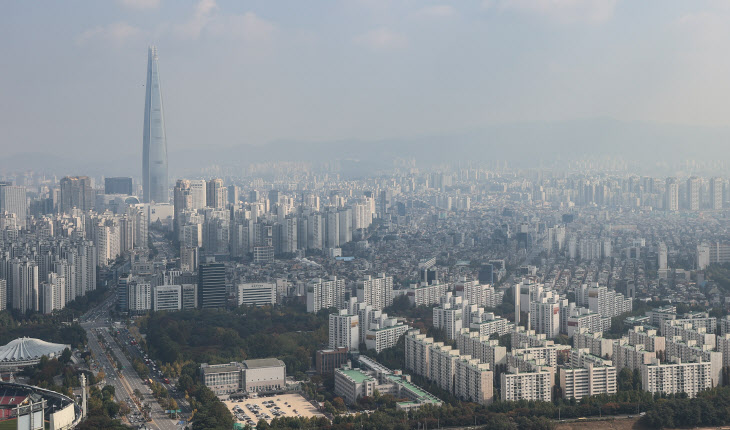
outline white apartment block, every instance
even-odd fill
[[[608,289],[604,286],[599,286],[597,282],[590,285],[584,283],[576,292],[576,301],[579,306],[584,306],[603,317],[611,318],[623,314],[632,310],[632,299],[623,297],[624,295]]]
[[[386,307],[391,306],[393,302],[393,276],[387,276],[383,273],[379,277],[375,278],[369,275],[357,282],[357,297],[359,301],[371,306],[376,310],[381,310]]]
[[[698,392],[708,389],[712,387],[711,372],[711,364],[708,362],[683,362],[680,360],[674,363],[661,364],[656,358],[649,364],[641,367],[642,381],[642,386],[643,390],[653,393],[660,393],[671,394],[686,393],[690,398],[694,398]]]
[[[462,355],[456,361],[454,395],[459,398],[485,405],[493,403],[493,374],[488,363],[481,363],[478,359],[472,358],[468,355]]]
[[[150,282],[133,281],[128,284],[128,302],[129,310],[135,312],[140,312],[149,311],[152,307],[152,288]]]
[[[327,309],[333,307],[339,309],[343,309],[344,305],[345,289],[345,283],[343,279],[338,279],[334,276],[327,280],[319,278],[311,281],[307,284],[306,303],[307,301],[307,311],[315,313],[322,309]]]
[[[624,337],[624,338],[617,340],[613,343],[613,352],[612,357],[613,363],[618,371],[626,367],[632,370],[641,368],[643,366],[651,363],[656,357],[656,352],[647,351],[643,344],[637,345],[628,345],[628,338]]]
[[[512,368],[509,373],[506,372],[501,374],[501,397],[502,401],[534,400],[549,402],[551,399],[553,380],[553,373],[544,369],[532,372],[521,372],[517,369]]]
[[[554,345],[554,341],[547,339],[546,334],[538,334],[533,330],[525,330],[524,327],[518,326],[510,333],[511,339],[511,344],[512,348],[523,348]]]
[[[558,297],[553,294],[541,295],[537,300],[530,302],[530,314],[531,328],[538,333],[545,334],[547,338],[554,338],[558,336],[560,332],[560,305]],[[552,293],[551,291],[546,293]]]
[[[716,350],[722,354],[723,360],[723,367],[730,367],[730,333],[727,333],[717,337],[717,341]]]
[[[464,326],[463,318],[464,310],[464,303],[461,297],[455,296],[450,292],[448,292],[440,298],[440,306],[433,308],[433,324],[434,328],[445,330],[448,339],[455,339],[456,336]]]
[[[514,325],[504,318],[495,315],[495,313],[487,312],[482,314],[480,320],[473,321],[470,325],[470,329],[478,332],[482,336],[489,336],[493,334],[496,334],[500,336],[511,333],[514,328]]]
[[[658,352],[665,351],[666,347],[666,337],[657,335],[657,330],[651,329],[646,329],[642,326],[636,326],[628,331],[628,341],[630,345],[643,345],[647,351]]]
[[[673,339],[669,339],[666,343],[666,352],[665,350],[666,361],[670,361],[673,359],[679,359],[683,362],[687,362],[695,360],[699,360],[710,363],[711,367],[711,377],[713,386],[718,386],[722,384],[722,376],[723,356],[722,352],[716,351],[708,345],[698,346],[695,341],[683,341],[678,336]]]
[[[716,333],[717,327],[717,319],[714,317],[710,317],[708,313],[697,312],[695,313],[686,314],[681,318],[674,318],[672,325],[676,325],[682,327],[687,323],[691,324],[691,328],[694,330],[699,330],[700,328],[704,328],[706,333],[710,333],[712,334]],[[666,336],[666,333],[663,331],[668,322],[665,319],[659,327],[662,331],[662,334]]]
[[[509,355],[519,360],[528,361],[532,361],[542,366],[557,367],[557,348],[554,344],[550,346],[534,347],[519,349],[512,349],[511,354],[508,354],[508,363],[509,361]]]
[[[236,290],[237,301],[239,306],[244,305],[263,306],[276,304],[277,291],[277,287],[276,283],[243,283],[237,285]]]
[[[455,361],[460,357],[459,350],[454,349],[450,346],[445,345],[441,342],[436,342],[431,346],[430,359],[430,375],[432,380],[441,388],[453,393],[455,370]]]
[[[692,323],[686,322],[683,320],[669,320],[664,322],[663,334],[667,339],[671,339],[675,337],[679,337],[685,341],[694,341],[699,346],[709,345],[713,349],[716,347],[716,335],[708,331],[707,327],[701,326],[695,327]]]
[[[462,329],[461,333],[457,337],[457,346],[460,352],[465,355],[469,355],[473,358],[477,359],[482,363],[487,363],[493,370],[497,364],[506,364],[507,360],[507,352],[505,346],[499,346],[499,340],[494,339],[490,341],[489,336],[480,336],[478,332]]]
[[[730,333],[730,315],[728,315],[720,319],[720,335],[724,335]]]
[[[461,354],[459,350],[445,345],[441,342],[435,342],[415,329],[411,329],[405,336],[405,367],[414,373],[422,376],[434,382],[441,388],[461,398],[485,404],[491,403],[493,398],[493,373],[489,364],[466,354]]]
[[[433,339],[426,336],[426,334],[421,334],[418,329],[410,329],[405,336],[405,368],[428,379],[432,379],[430,375],[430,356],[431,348],[434,343]]]
[[[413,306],[427,306],[439,304],[440,298],[449,290],[449,284],[445,284],[436,283],[429,285],[425,283],[413,284],[406,290],[406,293]]]
[[[378,353],[385,349],[390,348],[395,346],[400,338],[409,330],[409,327],[395,318],[388,318],[387,314],[383,314],[373,322],[368,322],[369,326],[366,331],[365,342],[367,349],[373,349]]]
[[[569,337],[573,337],[576,332],[585,329],[589,332],[595,333],[599,333],[610,328],[610,324],[606,327],[605,321],[611,322],[609,319],[603,318],[600,315],[585,308],[574,308],[567,319],[566,325],[567,329],[566,332]]]
[[[564,398],[568,399],[573,398],[579,401],[582,397],[603,394],[615,394],[617,391],[617,370],[612,364],[610,360],[604,360],[599,357],[590,356],[587,349],[574,351],[574,355],[579,356],[574,360],[572,356],[570,366],[561,367],[559,370],[559,383]]]
[[[461,297],[470,304],[480,307],[495,307],[501,303],[501,295],[495,293],[493,286],[488,284],[480,284],[478,280],[469,281],[463,280],[458,282],[454,285],[454,289],[457,295]]]
[[[344,347],[348,348],[352,351],[359,349],[359,321],[357,315],[348,314],[348,311],[343,309],[337,313],[329,314],[329,348],[333,349],[340,347]]]

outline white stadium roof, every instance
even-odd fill
[[[16,339],[1,347],[0,348],[0,363],[16,362],[20,362],[32,360],[39,360],[43,355],[53,357],[60,355],[66,347],[70,349],[69,345],[51,343],[39,339],[23,337]]]

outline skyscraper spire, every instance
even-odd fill
[[[162,98],[159,75],[157,50],[156,46],[150,46],[148,53],[148,60],[145,105],[143,143],[143,196],[144,202],[169,203],[167,148]]]

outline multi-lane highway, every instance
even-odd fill
[[[144,396],[144,403],[150,405],[152,421],[145,423],[138,421],[133,424],[159,430],[177,430],[185,427],[178,424],[178,419],[170,419],[153,397],[149,388],[135,372],[131,364],[109,332],[111,324],[109,311],[114,305],[115,296],[113,295],[83,316],[81,320],[81,325],[86,331],[90,348],[99,363],[99,370],[103,370],[106,375],[106,383],[114,386],[117,400],[126,400],[133,412],[140,412],[133,401],[135,389],[140,391]],[[100,333],[107,345],[122,365],[123,369],[119,377],[114,365],[110,361],[98,339]]]

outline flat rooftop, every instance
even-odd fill
[[[353,380],[357,383],[361,383],[367,380],[372,380],[373,378],[359,370],[353,369],[337,369],[341,372]]]
[[[286,365],[280,360],[276,358],[266,358],[262,359],[244,360],[243,362],[244,366],[248,369],[261,368],[278,367],[282,367]]]

